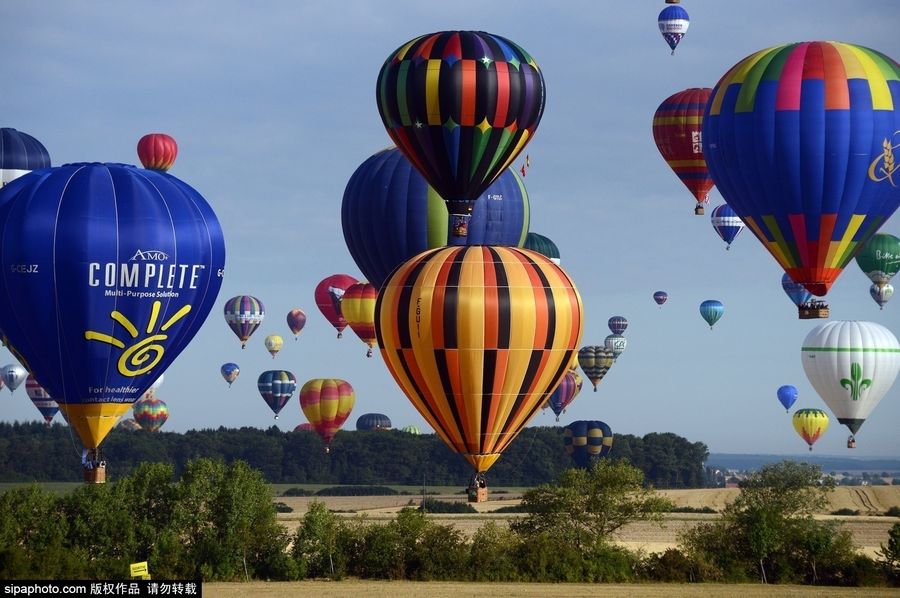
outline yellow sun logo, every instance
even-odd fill
[[[93,331],[85,331],[85,339],[103,342],[124,350],[117,363],[118,372],[124,376],[134,377],[144,374],[153,369],[161,360],[165,350],[161,342],[167,339],[168,335],[159,333],[166,331],[174,324],[190,312],[191,306],[186,304],[174,314],[160,327],[158,332],[154,334],[161,306],[161,301],[154,301],[145,331],[148,336],[136,342],[131,346],[126,348],[126,343],[110,335]],[[137,339],[140,333],[135,325],[121,312],[115,310],[111,312],[110,317],[127,331],[132,339]]]

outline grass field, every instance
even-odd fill
[[[748,584],[587,584],[419,582],[343,580],[339,582],[320,581],[272,583],[253,582],[247,583],[211,583],[203,585],[203,596],[230,598],[264,598],[310,596],[318,598],[333,598],[351,596],[363,596],[371,598],[420,597],[426,598],[497,597],[592,597],[651,598],[738,597],[742,598],[803,597],[827,598],[854,596],[875,597],[900,596],[900,590],[883,588],[839,588],[833,587]]]

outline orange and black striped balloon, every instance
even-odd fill
[[[581,337],[583,322],[582,300],[568,275],[548,259],[535,252],[510,247],[464,246],[441,248],[425,252],[400,265],[382,287],[375,309],[377,341],[388,368],[414,406],[451,449],[461,454],[479,473],[487,470],[534,415],[562,379],[572,361]]]

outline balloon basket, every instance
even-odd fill
[[[468,502],[473,503],[477,503],[486,502],[488,499],[488,491],[486,487],[474,487],[470,486],[467,491]]]
[[[695,215],[703,215],[705,214],[705,210],[703,204],[699,204],[695,206],[694,211]],[[674,53],[674,49],[672,53],[673,55]]]
[[[85,484],[102,484],[106,483],[106,467],[104,463],[100,463],[90,468],[86,467],[83,468],[83,476]]]
[[[828,306],[802,306],[798,308],[799,315],[799,319],[807,319],[828,318],[830,315],[830,311]]]

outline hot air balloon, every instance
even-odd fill
[[[296,341],[306,322],[306,315],[304,311],[298,308],[294,308],[288,312],[286,319],[288,326],[294,335]]]
[[[777,389],[777,397],[779,401],[785,409],[787,413],[796,401],[798,397],[798,389],[792,385],[783,385]]]
[[[224,305],[224,315],[225,321],[240,341],[243,349],[248,339],[263,321],[265,317],[265,307],[259,299],[249,295],[231,297]]]
[[[883,307],[890,299],[894,293],[894,289],[892,285],[888,283],[886,283],[880,286],[873,283],[869,288],[870,295],[877,304],[883,309]]]
[[[671,54],[674,55],[675,49],[689,28],[689,17],[687,11],[680,6],[674,5],[665,7],[659,14],[658,19],[658,24],[660,32],[671,49]]]
[[[698,215],[704,214],[704,203],[708,202],[708,195],[714,183],[706,164],[701,143],[701,122],[705,106],[712,90],[708,88],[690,88],[674,94],[663,101],[654,113],[652,132],[657,148],[669,166],[696,199],[694,212]]]
[[[131,431],[138,431],[142,429],[141,425],[136,421],[132,418],[122,418],[115,427]]]
[[[378,293],[377,289],[371,284],[367,282],[359,282],[348,287],[341,302],[341,312],[350,327],[363,342],[368,346],[367,357],[371,357],[373,348],[375,344],[375,333],[374,316],[375,304]]]
[[[153,133],[142,136],[137,145],[137,154],[144,168],[164,172],[169,170],[173,165],[177,155],[177,142],[170,136],[163,133]]]
[[[168,418],[169,411],[166,402],[154,396],[147,398],[142,398],[135,402],[132,408],[135,421],[139,424],[142,429],[152,433],[158,431]]]
[[[325,452],[330,453],[330,444],[336,434],[348,417],[355,403],[355,392],[349,383],[340,379],[326,379],[311,379],[304,384],[300,392],[300,400],[302,411],[325,444]]]
[[[14,180],[31,171],[50,167],[51,163],[49,155],[45,147],[36,139],[30,135],[12,128],[0,128],[0,188]]]
[[[765,49],[746,58],[730,69],[715,86],[703,118],[703,151],[716,185],[723,197],[788,274],[815,295],[824,296],[845,265],[900,205],[900,186],[893,174],[900,164],[894,161],[893,150],[900,146],[900,67],[891,58],[867,48],[838,42],[800,42]]]
[[[625,317],[621,316],[614,316],[608,319],[608,326],[611,332],[616,335],[622,335],[628,327],[628,321]]]
[[[229,362],[222,365],[220,369],[221,374],[224,380],[229,383],[228,384],[231,388],[232,383],[237,379],[240,373],[240,369],[238,365],[234,363]]]
[[[560,253],[558,247],[552,240],[545,236],[537,233],[529,232],[522,247],[539,253],[550,259],[554,263],[560,265]]]
[[[562,379],[572,361],[582,330],[583,316],[581,299],[569,276],[548,259],[534,252],[505,247],[470,246],[436,249],[425,252],[398,267],[382,288],[376,306],[375,320],[379,348],[387,367],[416,409],[450,449],[462,455],[476,472],[470,485],[470,500],[487,499],[484,475]]]
[[[724,305],[719,300],[705,300],[700,305],[699,310],[702,317],[710,326],[711,331],[714,325],[724,314]]]
[[[415,435],[421,435],[421,430],[417,426],[411,425],[407,425],[402,428],[401,431],[408,434]]]
[[[656,291],[653,295],[653,299],[660,307],[667,301],[668,297],[667,292],[663,291]]]
[[[265,348],[271,355],[274,360],[275,355],[283,348],[283,339],[280,335],[274,334],[267,336],[264,340]]]
[[[115,423],[186,347],[206,318],[217,297],[224,269],[225,249],[221,228],[211,207],[195,189],[170,175],[119,164],[81,163],[51,168],[25,175],[0,209],[0,286],[7,290],[0,295],[0,328],[59,406],[85,446],[85,481],[105,482],[105,464],[97,448]],[[30,273],[22,276],[20,264],[29,264]]]
[[[356,422],[356,430],[361,431],[391,430],[392,425],[390,420],[386,415],[378,413],[368,413],[359,417]]]
[[[576,393],[576,382],[575,377],[571,371],[567,371],[563,379],[554,391],[550,395],[548,401],[549,406],[556,416],[556,421],[559,421],[559,417],[565,410],[568,405],[574,400]]]
[[[425,250],[448,245],[448,215],[446,203],[398,149],[390,148],[376,153],[361,164],[351,177],[344,191],[341,214],[344,239],[353,258],[360,270],[375,287],[379,288],[395,267]],[[523,245],[529,227],[530,205],[523,181],[513,168],[506,168],[474,204],[465,244],[519,246]]]
[[[33,375],[29,374],[25,382],[26,393],[43,417],[46,425],[50,425],[54,417],[59,411],[59,407],[57,403],[45,389],[40,384]]]
[[[322,314],[337,331],[337,338],[342,338],[342,331],[347,327],[347,320],[342,316],[341,305],[344,294],[349,287],[358,282],[355,278],[344,274],[336,274],[323,279],[317,286],[314,293],[317,306]]]
[[[315,430],[312,424],[307,422],[298,424],[293,431],[296,432],[303,431],[307,431],[314,432]]]
[[[609,426],[601,421],[592,421],[578,420],[565,427],[564,432],[564,447],[567,454],[571,456],[578,466],[588,470],[597,460],[607,455],[611,451],[613,440],[613,435]]]
[[[804,370],[811,384],[841,424],[847,426],[854,435],[893,384],[900,369],[900,345],[893,332],[879,324],[862,321],[832,321],[819,324],[809,332],[802,345],[801,357]],[[856,442],[851,434],[850,441]]]
[[[612,351],[606,349],[605,346],[584,346],[578,352],[578,362],[585,374],[592,383],[595,393],[599,384],[608,372],[614,363],[615,359]]]
[[[446,202],[450,216],[448,241],[451,245],[464,244],[473,204],[501,172],[510,166],[535,133],[544,109],[545,93],[544,80],[533,58],[514,42],[490,33],[470,31],[444,31],[421,36],[404,44],[387,58],[377,78],[376,95],[379,113],[390,137],[407,158]]]
[[[627,346],[627,341],[624,336],[617,334],[611,334],[606,337],[604,343],[606,350],[612,353],[613,359],[617,359],[625,350]]]
[[[863,246],[855,258],[858,265],[870,280],[877,285],[890,283],[891,279],[900,269],[900,238],[886,233],[879,233],[872,236]]]
[[[263,372],[258,378],[257,386],[261,396],[266,403],[275,415],[275,419],[278,419],[279,413],[291,398],[297,386],[297,382],[294,374],[286,370],[269,370]]]
[[[2,375],[3,381],[6,387],[12,394],[22,383],[26,381],[28,374],[26,370],[17,364],[8,364],[2,368]]]
[[[828,427],[829,423],[828,415],[822,409],[800,409],[795,412],[792,418],[792,422],[795,430],[809,446],[809,450],[812,451],[813,444],[824,434]]]
[[[744,224],[731,207],[726,204],[722,204],[713,209],[711,216],[711,222],[715,231],[726,244],[726,250],[730,250],[730,245],[736,237],[744,228]]]

